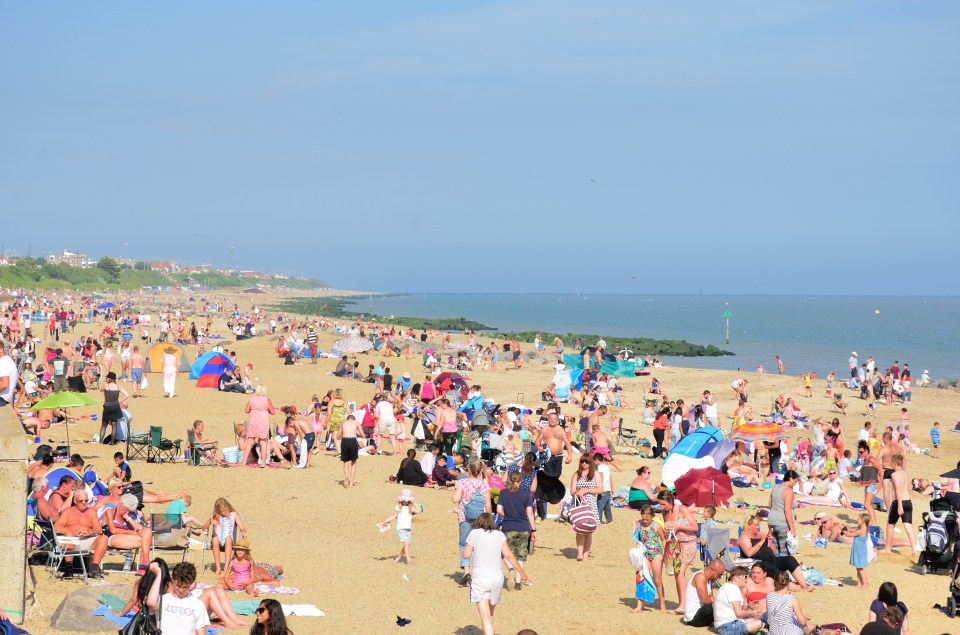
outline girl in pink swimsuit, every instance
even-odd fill
[[[254,587],[257,576],[250,553],[250,542],[245,539],[239,539],[234,547],[233,557],[229,562],[226,568],[224,576],[218,581],[218,585],[226,590],[238,591],[242,590],[252,597],[259,595],[259,591]]]

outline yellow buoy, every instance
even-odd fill
[[[880,310],[878,309],[876,309],[875,312],[875,314],[880,314]]]

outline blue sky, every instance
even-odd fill
[[[5,220],[5,248],[35,254],[68,248],[115,256],[229,263],[232,242],[234,265],[324,278],[339,287],[369,290],[691,293],[874,293],[960,294],[956,263],[960,154],[960,4],[949,2],[548,2],[326,2],[6,3],[0,22],[0,209]]]

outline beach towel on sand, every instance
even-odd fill
[[[266,593],[286,595],[299,594],[299,589],[293,587],[289,587],[281,585],[261,584],[256,584],[254,588],[261,593]],[[214,585],[203,583],[198,583],[194,589],[203,591],[201,590],[214,586]]]
[[[830,507],[841,508],[844,506],[840,503],[831,504],[821,503],[813,503],[801,501],[797,501],[797,506],[800,507],[816,506],[821,507]],[[855,501],[851,501],[850,508],[862,511],[866,511],[866,507],[862,503]]]
[[[107,606],[102,605],[93,611],[93,615],[100,616],[121,627],[121,628],[131,621],[133,615],[120,616],[113,614]],[[206,635],[214,635],[225,629],[221,627],[208,627],[206,630]]]

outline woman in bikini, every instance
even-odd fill
[[[760,608],[762,612],[766,612],[766,597],[768,593],[774,592],[774,583],[773,578],[767,576],[766,572],[762,564],[756,562],[751,566],[750,574],[747,580],[745,599],[751,608]]]

